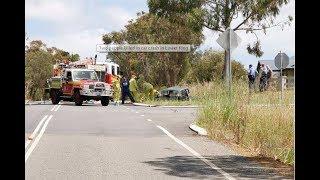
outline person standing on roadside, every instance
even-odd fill
[[[267,78],[266,89],[268,89],[270,85],[270,81],[272,77],[273,72],[269,66],[269,65],[266,66],[267,72]]]
[[[124,102],[127,96],[129,96],[130,99],[133,104],[135,102],[130,92],[129,87],[129,82],[128,80],[124,75],[121,79],[121,94],[122,104],[124,104]]]
[[[132,73],[131,78],[129,82],[129,87],[130,93],[132,96],[135,102],[136,100],[137,102],[137,95],[138,87],[136,79],[136,75],[134,73],[133,75]]]
[[[254,89],[254,84],[256,75],[256,71],[253,67],[251,63],[249,66],[248,72],[249,88],[249,92],[251,93]]]
[[[262,92],[266,90],[267,82],[267,75],[268,71],[265,65],[263,64],[261,64],[261,69],[260,84],[260,92]]]
[[[113,81],[113,86],[112,86],[114,90],[114,93],[113,98],[116,105],[118,105],[120,100],[120,92],[121,90],[120,85],[121,87],[120,82],[120,75],[117,76],[116,75]]]

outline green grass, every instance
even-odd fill
[[[239,82],[234,84],[233,89],[232,100],[230,103],[228,94],[223,89],[222,84],[216,83],[209,84],[203,87],[201,91],[210,95],[210,99],[203,103],[204,107],[199,112],[197,123],[198,125],[207,129],[210,137],[215,140],[222,141],[226,141],[237,144],[253,153],[258,155],[270,157],[281,160],[282,162],[293,165],[294,161],[293,148],[294,134],[293,130],[294,126],[294,102],[294,90],[289,90],[284,92],[283,104],[279,105],[280,100],[279,99],[280,92],[273,91],[271,90],[266,92],[249,94],[247,88],[243,83]],[[262,104],[268,104],[271,106],[258,106]]]
[[[208,83],[200,83],[189,85],[182,85],[190,89],[190,100],[186,101],[170,100],[146,100],[141,102],[154,105],[182,106],[189,105],[203,105],[209,103],[219,103],[221,95],[227,96],[226,91],[224,87],[222,82],[212,82]],[[275,105],[280,104],[280,98],[281,93],[278,91],[272,90],[264,92],[258,92],[252,93],[252,96],[249,96],[247,84],[246,82],[235,82],[233,85],[233,95],[237,94],[237,95],[241,94],[245,99],[240,100],[243,101],[247,101],[248,104],[255,105]],[[294,90],[287,90],[283,92],[283,99],[282,103],[287,105],[294,104]]]
[[[256,92],[249,95],[248,84],[245,82],[233,82],[231,100],[229,102],[229,96],[222,82],[201,83],[186,86],[190,89],[191,101],[172,101],[164,100],[156,101],[148,100],[143,103],[159,105],[170,105],[174,106],[181,105],[199,105],[202,107],[199,111],[197,119],[197,124],[207,130],[210,138],[218,141],[234,143],[256,155],[266,156],[278,159],[287,164],[294,165],[294,152],[293,148],[294,134],[294,90],[288,90],[284,91],[282,104],[280,106],[280,92],[271,88],[265,92]]]

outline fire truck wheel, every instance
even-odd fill
[[[109,97],[101,97],[101,105],[104,106],[108,106],[109,102]]]
[[[60,100],[59,93],[57,90],[52,89],[50,93],[50,99],[51,97],[52,104],[58,104]]]
[[[83,102],[83,98],[81,96],[79,91],[75,91],[74,93],[74,97],[75,105],[77,106],[81,106]]]

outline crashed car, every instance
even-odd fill
[[[177,86],[173,86],[175,87],[171,87],[161,90],[159,96],[157,97],[161,99],[176,100],[188,100],[189,98],[189,94],[190,92],[188,88],[181,87]]]

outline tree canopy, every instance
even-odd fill
[[[171,23],[167,18],[160,18],[148,13],[140,12],[136,21],[131,21],[126,25],[124,29],[118,32],[112,32],[103,36],[103,40],[105,44],[115,43],[120,44],[128,43],[133,44],[193,44],[194,46],[191,53],[165,53],[161,52],[153,53],[109,53],[109,57],[110,57],[120,64],[124,71],[124,75],[129,75],[133,71],[144,76],[148,82],[159,85],[167,85],[169,86],[177,84],[181,78],[180,76],[187,73],[183,71],[189,71],[186,67],[187,63],[185,62],[192,53],[201,43],[203,39],[202,33],[193,31],[189,26],[182,24]]]
[[[29,43],[26,47],[25,52],[25,73],[26,93],[27,97],[33,100],[40,100],[43,96],[43,92],[47,79],[51,77],[52,73],[53,64],[57,62],[61,62],[66,59],[71,61],[75,61],[79,60],[79,54],[71,54],[68,52],[58,48],[54,47],[47,47],[47,45],[40,40],[34,40]]]
[[[165,17],[169,19],[173,22],[180,23],[175,17],[180,16],[186,17],[187,24],[195,30],[201,31],[205,27],[217,32],[224,32],[227,28],[231,28],[235,31],[245,31],[254,35],[256,38],[255,42],[247,45],[248,53],[259,57],[263,55],[259,39],[255,31],[262,31],[266,33],[268,28],[273,28],[271,27],[290,25],[290,23],[294,18],[291,16],[284,20],[279,22],[275,22],[275,18],[279,15],[281,6],[288,4],[289,0],[148,0],[148,5],[150,13],[161,17]],[[231,27],[232,23],[237,19],[241,21],[233,27]]]

